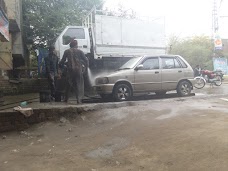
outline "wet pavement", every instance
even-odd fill
[[[7,109],[11,109],[16,106],[20,105],[21,102],[26,101],[30,104],[31,107],[40,105],[39,100],[39,94],[37,93],[33,93],[29,94],[11,96],[5,96],[4,99],[4,104],[0,107],[0,111]],[[195,97],[202,96],[219,95],[228,94],[228,84],[226,83],[220,86],[216,86],[210,87],[209,83],[202,89],[195,89],[193,90],[191,95],[189,96],[197,96]],[[179,98],[179,97],[176,92],[177,91],[172,91],[165,94],[167,95],[161,96],[157,96],[153,93],[134,96],[131,101],[151,100],[165,99],[174,98]],[[86,104],[91,103],[101,103],[112,102],[114,101],[110,99],[105,101],[100,98],[100,96],[96,96],[92,95],[94,96],[86,96],[82,102]],[[76,101],[74,97],[71,97],[70,100],[72,104],[76,104]],[[55,103],[58,104],[60,103]]]
[[[19,132],[13,132],[0,134],[0,170],[7,171],[14,171],[18,170],[31,171],[29,170],[37,171],[41,170],[48,171],[72,171],[76,170],[89,171],[112,171],[116,170],[125,171],[133,170],[141,171],[145,170],[166,171],[180,171],[184,170],[193,171],[203,170],[212,171],[216,170],[223,171],[228,170],[228,137],[227,133],[228,129],[228,102],[218,98],[204,98],[200,99],[188,98],[179,99],[172,98],[157,100],[143,100],[134,102],[134,106],[128,106],[111,109],[103,109],[95,111],[83,112],[74,119],[66,118],[62,118],[56,122],[46,122],[35,125],[29,129]]]

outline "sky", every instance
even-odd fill
[[[213,4],[214,0],[106,0],[104,7],[113,10],[117,9],[120,3],[126,9],[131,9],[135,11],[137,16],[147,16],[151,17],[158,16],[164,16],[165,18],[166,36],[175,35],[179,37],[188,37],[192,36],[201,35],[212,36],[212,14]],[[225,17],[219,20],[220,34],[222,38],[228,38],[228,17]],[[228,16],[228,0],[222,0],[223,1],[219,9],[220,15]],[[216,0],[220,2],[221,0]]]

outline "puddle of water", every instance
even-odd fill
[[[207,94],[201,93],[195,93],[195,96],[202,96]]]

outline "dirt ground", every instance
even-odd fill
[[[174,171],[216,171],[214,170],[224,171],[228,170],[228,102],[224,101],[219,98],[211,99],[203,98],[205,99],[188,99],[184,100],[174,99],[170,99],[154,101],[139,101],[137,106],[125,107],[113,109],[106,109],[99,111],[84,113],[74,120],[70,120],[63,118],[60,119],[61,122],[49,122],[38,124],[27,130],[20,132],[15,132],[0,134],[0,171],[65,171],[96,171],[133,170]]]

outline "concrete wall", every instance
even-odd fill
[[[26,60],[27,60],[25,53],[25,47],[26,47],[23,42],[23,31],[22,22],[23,24],[22,17],[22,1],[20,0],[4,0],[7,13],[7,16],[9,20],[10,41],[8,42],[0,42],[0,80],[4,78],[4,79],[8,79],[7,78],[5,73],[7,73],[6,70],[10,70],[14,69],[13,66],[19,67],[24,65]]]
[[[25,79],[20,81],[20,83],[12,83],[8,81],[10,80],[1,80],[0,78],[0,91],[3,91],[3,94],[6,95],[15,95],[19,94],[34,93],[38,92],[42,90],[47,90],[48,88],[48,84],[47,79]]]
[[[0,42],[0,69],[5,70],[11,70],[12,68],[12,45],[11,41],[7,42]],[[1,78],[1,74],[0,76]]]
[[[5,2],[7,10],[7,13],[9,20],[15,20],[20,30],[21,28],[21,15],[22,11],[21,4],[21,0],[6,0]]]
[[[22,55],[20,56],[24,57],[24,48],[22,36],[22,5],[20,0],[8,0],[6,1],[6,5],[8,12],[8,16],[10,23],[10,30],[12,37],[12,54],[18,55]]]

